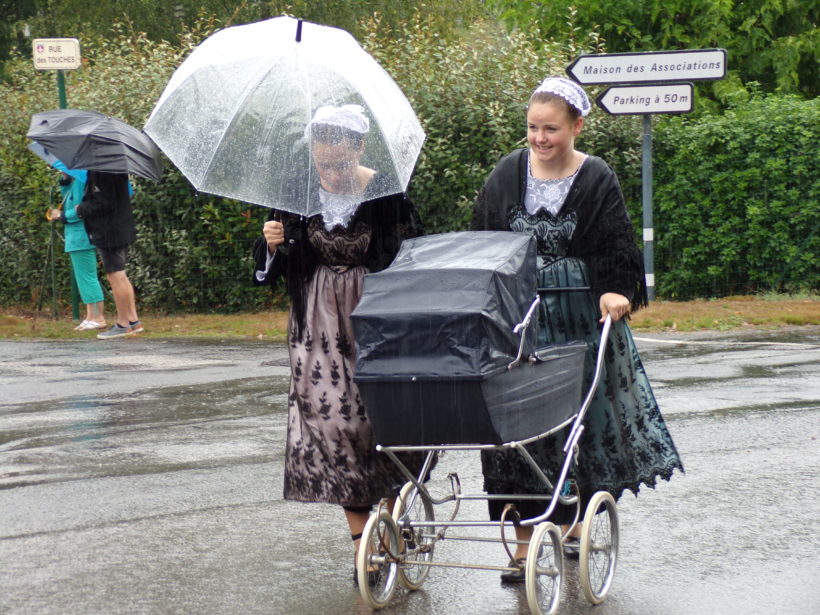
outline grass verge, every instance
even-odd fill
[[[820,295],[767,295],[763,296],[739,296],[716,299],[704,299],[684,302],[654,301],[649,307],[634,314],[631,320],[631,329],[643,332],[717,330],[723,331],[741,328],[778,328],[788,326],[820,325]],[[140,337],[157,338],[182,337],[207,337],[225,339],[264,339],[281,342],[286,339],[287,312],[282,311],[233,314],[200,314],[166,315],[142,313],[141,318],[147,330]],[[47,314],[36,314],[10,309],[0,314],[0,339],[73,339],[79,337],[94,337],[97,332],[74,332],[74,323],[67,314],[55,320]]]

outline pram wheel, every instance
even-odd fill
[[[551,522],[542,522],[536,528],[529,544],[525,572],[525,584],[528,603],[532,615],[553,615],[557,611],[560,600],[561,582],[563,574],[563,556],[561,544],[561,534],[557,527]]]
[[[588,601],[593,604],[600,604],[605,598],[610,588],[616,565],[619,542],[619,525],[616,504],[611,494],[601,491],[594,494],[589,503],[584,517],[580,545],[580,581],[583,592]]]
[[[398,528],[391,515],[380,506],[377,511],[371,515],[365,526],[357,558],[358,585],[363,599],[367,605],[374,609],[380,609],[388,604],[396,588],[398,577],[398,556],[400,549]]]
[[[435,531],[435,527],[402,527],[402,521],[431,521],[435,519],[432,503],[420,494],[412,482],[407,482],[402,488],[394,506],[392,517],[397,524],[402,545],[402,556],[399,565],[399,582],[406,588],[410,590],[416,590],[420,588],[428,575],[430,567],[416,562],[432,562]],[[406,508],[409,502],[411,508]]]

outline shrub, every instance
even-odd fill
[[[818,99],[804,100],[796,97],[771,95],[752,99],[727,111],[724,115],[690,121],[680,117],[659,123],[656,133],[655,204],[657,289],[661,296],[678,299],[752,292],[761,290],[792,291],[818,288],[818,226],[820,222],[820,179],[818,175],[817,144],[820,132]]]

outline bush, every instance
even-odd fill
[[[564,74],[564,69],[579,51],[574,41],[536,45],[520,32],[507,33],[495,23],[476,21],[457,38],[442,39],[418,14],[408,23],[402,37],[385,40],[369,36],[364,44],[403,89],[420,119],[427,136],[410,188],[410,197],[419,205],[427,232],[441,232],[468,228],[472,204],[487,175],[502,156],[526,143],[525,107],[531,93],[546,76]],[[638,197],[640,193],[640,125],[625,119],[615,119],[599,111],[590,115],[578,143],[579,149],[605,157],[628,185],[637,176]]]
[[[818,226],[820,222],[820,178],[818,174],[817,144],[820,133],[818,100],[804,100],[793,96],[756,97],[729,110],[724,115],[689,121],[681,116],[659,123],[656,133],[655,204],[657,291],[662,296],[675,299],[766,291],[816,290],[818,286]]]

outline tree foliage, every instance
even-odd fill
[[[716,97],[721,100],[736,93],[745,84],[758,81],[767,92],[797,93],[814,98],[818,93],[818,46],[820,42],[817,26],[819,4],[803,0],[533,0],[526,2],[515,0],[490,0],[490,4],[510,26],[540,37],[565,38],[575,29],[598,32],[605,42],[608,52],[664,50],[695,48],[726,48],[728,55],[729,80],[714,83]],[[566,23],[569,14],[575,15],[570,25]]]
[[[10,0],[0,7],[0,64],[14,52],[24,57],[31,57],[31,38],[72,37],[82,39],[108,37],[114,33],[114,24],[126,23],[134,31],[144,33],[148,40],[180,44],[185,33],[206,18],[222,26],[250,23],[283,14],[290,14],[306,20],[346,29],[358,38],[364,35],[363,20],[378,13],[379,34],[386,37],[399,33],[417,10],[428,15],[428,25],[444,36],[469,23],[485,11],[481,0],[437,0],[424,5],[412,0],[254,0],[113,0],[102,2],[94,0]]]

